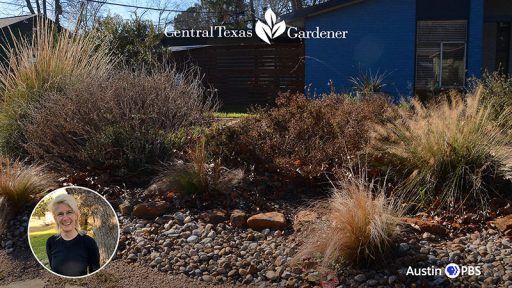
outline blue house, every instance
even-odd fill
[[[348,78],[370,71],[374,74],[378,72],[386,75],[384,92],[397,96],[410,96],[423,91],[462,87],[470,77],[481,77],[483,70],[494,71],[499,70],[510,75],[512,71],[512,1],[508,0],[333,0],[308,8],[284,16],[287,25],[299,27],[307,31],[323,30],[338,31],[348,31],[346,39],[304,39],[305,51],[305,84],[310,86],[318,92],[329,92],[328,81],[332,80],[337,88],[350,89],[352,85]]]

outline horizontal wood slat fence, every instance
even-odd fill
[[[217,94],[222,104],[221,111],[229,111],[244,112],[252,106],[257,105],[261,106],[274,104],[275,98],[279,92],[304,92],[304,47],[302,43],[277,43],[270,45],[246,45],[212,46],[182,51],[177,51],[172,54],[178,68],[183,67],[188,64],[193,64],[198,66],[204,76],[205,85],[211,85],[217,90]]]

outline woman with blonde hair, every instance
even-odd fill
[[[59,275],[74,277],[87,275],[99,269],[100,265],[100,257],[98,247],[94,239],[80,231],[79,221],[80,213],[78,206],[74,197],[68,194],[60,194],[50,203],[49,207],[57,225],[58,234],[50,237],[46,243],[46,250],[51,270]]]

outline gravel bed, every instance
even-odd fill
[[[310,287],[320,285],[327,287],[411,287],[447,287],[464,285],[468,287],[512,287],[512,242],[491,229],[470,234],[449,240],[427,233],[420,233],[407,224],[401,225],[400,241],[395,244],[394,253],[389,257],[390,261],[380,266],[365,269],[341,268],[338,273],[320,273],[314,270],[287,266],[288,262],[298,247],[301,237],[291,231],[273,231],[266,229],[260,232],[249,229],[234,228],[225,222],[215,225],[206,223],[188,212],[179,212],[150,221],[128,217],[121,217],[122,229],[121,243],[118,257],[171,274],[183,274],[194,279],[212,283],[233,283],[252,284],[263,287],[269,286],[288,287]],[[481,272],[478,276],[462,275],[455,279],[448,278],[444,273],[444,269],[448,263],[455,263],[461,266],[478,266]],[[409,268],[442,268],[443,275],[417,276],[406,275]]]
[[[454,237],[441,237],[426,232],[422,233],[407,224],[400,224],[401,229],[387,262],[379,266],[358,269],[341,267],[336,272],[321,273],[317,271],[300,267],[291,267],[287,264],[301,243],[302,236],[290,228],[284,231],[274,231],[267,229],[260,231],[254,231],[248,228],[234,228],[227,222],[214,225],[203,221],[198,215],[185,211],[163,216],[151,221],[130,217],[119,216],[121,227],[121,240],[117,253],[115,263],[127,262],[135,266],[141,266],[161,274],[167,274],[171,277],[180,276],[209,285],[229,283],[236,286],[279,287],[441,287],[512,287],[512,240],[490,228]],[[9,230],[0,244],[0,249],[4,255],[15,255],[28,249],[26,234],[30,209],[9,223]],[[480,275],[462,275],[452,280],[444,274],[445,266],[451,263],[466,266],[478,267]],[[407,275],[409,267],[417,269],[424,268],[439,268],[444,272],[440,275],[422,276]],[[9,271],[0,271],[0,277],[9,277]],[[31,268],[36,275],[42,273]]]

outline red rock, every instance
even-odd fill
[[[503,233],[504,233],[508,230],[512,230],[512,215],[508,215],[508,216],[498,218],[495,220],[495,224],[499,231]]]
[[[299,231],[302,227],[308,224],[315,222],[319,217],[319,215],[315,212],[307,210],[300,210],[294,217],[294,222],[293,227],[295,231]]]
[[[153,219],[164,214],[168,211],[170,207],[169,203],[162,201],[156,201],[158,202],[154,202],[142,203],[134,206],[133,210],[132,215],[140,218],[149,219]]]
[[[247,226],[255,230],[262,230],[267,228],[277,230],[283,230],[287,227],[287,223],[284,214],[277,212],[271,212],[267,213],[263,213],[254,215],[250,217],[247,221]]]
[[[241,210],[236,209],[231,212],[230,219],[231,224],[233,227],[237,227],[241,228],[246,226],[247,224],[247,216],[245,212]]]
[[[447,229],[443,226],[437,223],[433,222],[425,221],[415,218],[411,218],[403,217],[405,218],[401,218],[401,221],[409,224],[417,226],[420,230],[422,232],[426,232],[437,235],[445,235],[448,233]]]

